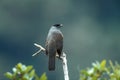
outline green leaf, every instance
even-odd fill
[[[28,71],[32,70],[33,66],[27,66],[26,72],[30,72]]]
[[[22,63],[18,63],[16,67],[20,69],[22,67]]]
[[[105,70],[106,68],[105,69],[106,65],[106,60],[103,60],[100,64],[100,66],[101,70]]]
[[[103,70],[106,66],[106,60],[103,60],[100,65]]]
[[[12,79],[13,78],[12,73],[8,72],[4,74],[6,75],[5,76],[10,79]]]
[[[29,75],[30,77],[34,77],[35,73],[35,70],[32,70]]]
[[[43,73],[39,80],[47,80],[47,78],[46,73]]]
[[[109,63],[113,71],[115,71],[114,66],[111,60],[110,59]]]
[[[35,80],[39,80],[39,77],[36,73],[35,76]]]

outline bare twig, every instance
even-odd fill
[[[62,60],[63,69],[64,73],[64,78],[65,80],[69,80],[68,69],[67,62],[66,55],[63,51],[63,54],[59,57],[57,54],[56,57],[59,58],[61,60]],[[32,55],[33,56],[34,56],[38,55],[41,51],[45,52],[45,47],[44,49],[41,45],[34,43],[35,46],[39,48],[40,48],[37,52]]]
[[[34,44],[35,46],[39,48],[40,48],[37,52],[32,55],[33,56],[34,56],[38,55],[41,51],[45,51],[45,47],[44,49],[42,46],[35,43]]]

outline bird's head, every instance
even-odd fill
[[[55,24],[52,26],[59,28],[63,27],[63,24]]]

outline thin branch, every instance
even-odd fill
[[[35,43],[34,44],[35,46],[39,48],[40,48],[37,52],[32,55],[33,56],[34,56],[38,55],[41,51],[45,51],[45,47],[44,49],[42,46]]]
[[[67,63],[66,55],[63,51],[63,55],[61,57],[63,62],[62,63],[63,65],[64,77],[65,80],[69,80],[68,68]]]
[[[56,56],[56,57],[60,59],[61,61],[62,59],[63,70],[64,74],[64,78],[65,80],[69,80],[68,69],[67,62],[66,55],[63,51],[63,54],[59,57],[58,53]],[[34,43],[35,46],[39,48],[40,48],[37,52],[32,55],[33,56],[34,56],[38,55],[41,51],[45,52],[45,47],[44,49],[41,45]]]

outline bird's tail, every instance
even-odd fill
[[[50,71],[54,71],[55,69],[55,56],[49,56],[49,69]]]

